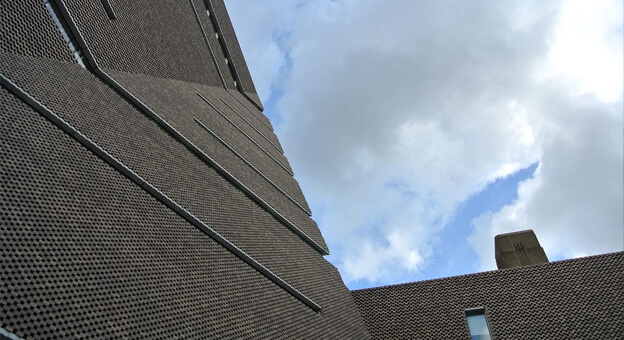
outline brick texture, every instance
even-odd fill
[[[615,253],[590,257],[440,279],[353,291],[352,293],[373,339],[470,339],[464,310],[483,306],[493,339],[562,339],[622,339],[624,335],[624,311],[622,298],[624,294],[624,252]]]
[[[318,315],[213,241],[105,163],[3,88],[1,95],[0,151],[2,188],[0,198],[3,208],[0,214],[2,240],[0,263],[2,282],[0,287],[1,327],[25,339],[110,338],[323,338],[366,337],[365,330],[353,326],[353,317],[358,315],[348,294],[337,274],[328,264],[315,284],[328,290],[327,298],[320,300],[326,309],[324,316]]]
[[[4,1],[0,7],[0,30],[2,33],[0,36],[0,52],[8,52],[28,56],[60,60],[75,63],[75,61],[52,17],[46,9],[42,0],[23,0],[21,1]]]
[[[76,63],[43,2],[27,0],[2,6],[1,26],[6,34],[0,44],[0,73],[11,82],[219,234],[322,307],[321,314],[315,312],[209,237],[58,127],[9,90],[14,86],[3,82],[0,97],[0,222],[1,245],[0,328],[25,339],[111,338],[308,338],[312,339],[369,338],[362,318],[336,268],[286,225],[211,166],[93,72],[95,64],[82,68]],[[318,227],[307,213],[308,207],[268,119],[247,97],[221,78],[233,78],[218,47],[203,1],[109,1],[116,18],[110,19],[100,0],[57,2],[67,8],[77,26],[99,66],[291,222],[326,248]],[[212,136],[194,121],[195,116],[207,124],[216,134]],[[219,9],[219,23],[230,24],[225,12]],[[210,107],[194,92],[201,92],[218,110]],[[247,69],[238,58],[236,71]],[[202,28],[214,53],[208,48]],[[254,89],[251,82],[244,89]]]

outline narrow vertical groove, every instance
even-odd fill
[[[84,54],[72,33],[67,27],[68,26],[63,17],[58,15],[58,11],[57,6],[54,2],[50,2],[49,0],[43,0],[44,4],[46,8],[52,17],[54,22],[59,30],[69,49],[74,58],[81,67],[87,68],[88,63],[85,59],[85,55]]]
[[[214,9],[211,4],[209,0],[204,0],[207,9],[210,14],[209,19],[217,34],[219,42],[220,47],[226,59],[226,62],[234,80],[236,87],[238,91],[244,94],[244,91],[233,59],[230,54],[225,41],[225,37],[219,26],[215,13]]]
[[[103,6],[110,20],[114,20],[116,19],[116,15],[109,1],[110,0],[101,0]]]
[[[189,0],[197,21],[200,29],[203,35],[204,39],[216,68],[220,78],[223,87],[227,89],[227,85],[224,78],[217,61],[214,51],[211,46],[209,40],[209,39],[203,27],[203,25],[201,19],[194,3],[193,0]]]

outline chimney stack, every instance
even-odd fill
[[[497,235],[495,238],[495,256],[498,269],[504,269],[543,263],[548,263],[549,261],[533,230],[525,230],[523,231],[515,232]]]

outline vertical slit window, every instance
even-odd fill
[[[116,15],[109,1],[110,0],[101,0],[103,6],[110,20],[112,20],[116,19]]]
[[[48,0],[43,0],[44,4],[51,15],[57,27],[61,33],[63,38],[68,46],[71,52],[78,64],[84,68],[86,68],[85,63],[84,55],[82,51],[74,38],[71,37],[71,33],[67,30],[67,26],[57,14],[59,12],[55,5]]]
[[[227,51],[227,47],[225,43],[224,38],[221,38],[219,34],[219,29],[216,20],[213,15],[211,15],[210,9],[208,3],[206,3],[210,0],[205,0],[206,12],[209,18],[220,46],[223,54],[226,58],[225,62],[228,67],[233,78],[233,82],[234,86],[238,91],[243,92],[242,88],[239,87],[239,83],[237,81],[237,75],[236,71],[234,67],[234,63],[229,61],[230,57]]]
[[[485,308],[475,308],[473,309],[469,309],[465,311],[466,315],[467,322],[469,327],[471,338],[473,340],[492,340],[486,317],[485,316]]]

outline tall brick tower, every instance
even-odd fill
[[[0,337],[35,339],[106,338],[365,338],[369,337],[358,311],[336,268],[323,258],[329,252],[270,123],[263,110],[222,0],[48,0],[7,0],[0,7],[0,67],[2,86],[0,95],[1,227]]]

